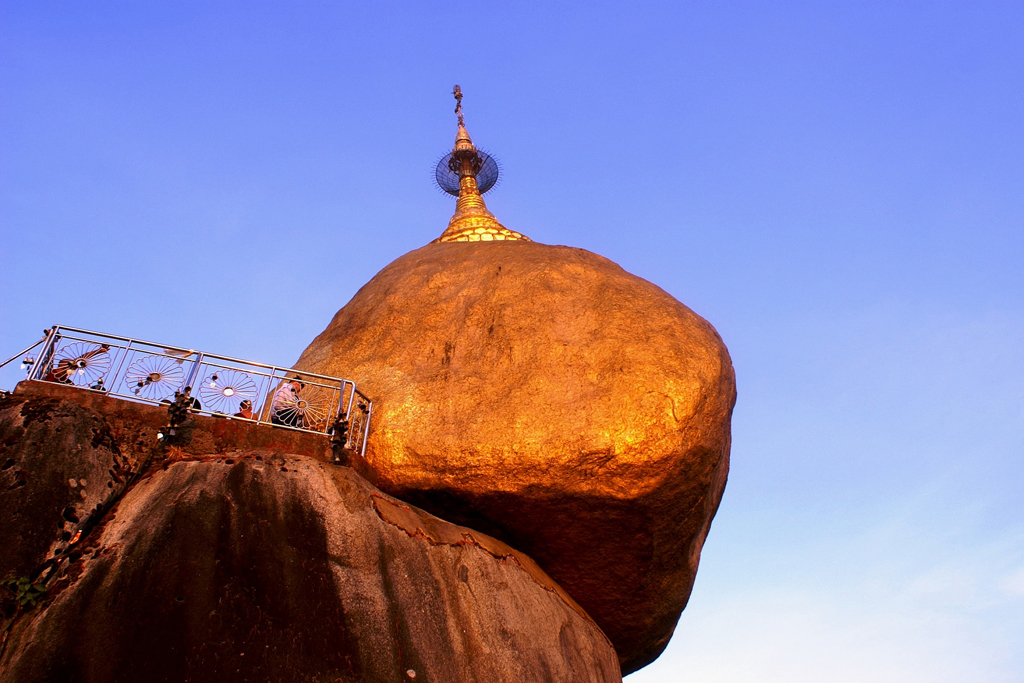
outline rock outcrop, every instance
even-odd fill
[[[13,397],[0,401],[0,555],[0,579],[26,576],[38,569],[57,547],[70,541],[85,519],[102,505],[116,486],[121,486],[132,467],[131,458],[122,454],[122,448],[113,439],[110,426],[101,413],[73,402],[40,395],[32,399]]]
[[[0,401],[0,579],[30,575],[95,523],[157,447],[156,434],[167,421],[166,409],[111,398],[85,389],[35,382],[23,382],[15,393]],[[184,456],[214,455],[235,451],[241,443],[251,449],[300,453],[327,460],[328,445],[323,437],[291,431],[271,429],[240,421],[196,416],[185,425],[175,451]],[[364,462],[354,459],[353,465],[369,481],[376,479]]]
[[[444,517],[490,533],[531,555],[596,621],[614,642],[626,673],[649,663],[664,649],[692,588],[700,551],[726,482],[735,381],[727,350],[712,326],[659,288],[599,256],[579,249],[521,242],[434,243],[397,259],[363,287],[301,356],[296,368],[355,379],[374,399],[374,425],[366,452],[384,490]]]
[[[598,627],[529,557],[480,532],[450,524],[378,491],[352,469],[333,466],[316,458],[251,448],[204,456],[191,447],[160,447],[152,464],[84,539],[75,559],[37,607],[20,612],[6,634],[0,668],[4,682],[81,681],[85,683],[116,681],[359,681],[543,681],[620,682],[616,651]],[[60,461],[79,453],[77,447],[104,433],[95,411],[41,398],[4,405],[8,422],[29,419],[22,431],[5,432],[8,452],[38,448],[40,457]],[[192,424],[194,443],[202,443],[226,422],[207,418]],[[114,439],[113,447],[97,446],[83,460],[105,466],[121,448]],[[57,471],[57,465],[43,464],[27,472],[25,489],[36,471]],[[23,529],[33,526],[24,515],[13,521]],[[30,416],[49,405],[48,420]],[[262,426],[262,434],[288,433]]]

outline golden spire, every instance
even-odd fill
[[[505,228],[486,207],[476,179],[483,164],[481,154],[475,147],[465,126],[462,110],[462,90],[456,84],[453,94],[457,102],[455,112],[458,117],[458,130],[453,150],[447,161],[448,169],[459,177],[459,193],[455,212],[446,230],[433,242],[500,241],[531,240],[523,235]]]

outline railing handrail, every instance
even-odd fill
[[[28,347],[27,348],[1,363],[0,364],[0,368],[5,366],[32,351],[36,347],[45,342],[45,338],[36,342]]]
[[[344,379],[289,367],[275,365],[203,352],[193,349],[153,342],[135,338],[126,337],[76,328],[57,325],[53,326],[58,330],[87,334],[121,340],[125,342],[143,344],[171,350],[181,351],[193,354],[203,353],[205,357],[234,362],[270,369],[286,370],[301,373],[305,376],[315,377],[323,379],[333,380]]]
[[[154,405],[165,403],[169,395],[144,389],[141,375],[136,390],[130,391],[136,384],[128,378],[136,364],[147,358],[163,358],[190,364],[179,379],[172,373],[174,386],[181,390],[187,386],[193,388],[196,396],[213,389],[213,382],[206,388],[203,384],[223,371],[240,373],[250,385],[240,394],[219,390],[223,394],[213,402],[214,409],[200,407],[193,412],[230,418],[312,433],[331,434],[335,419],[348,419],[351,428],[345,443],[365,456],[373,402],[358,388],[353,380],[292,368],[252,361],[123,336],[66,326],[55,325],[46,331],[46,336],[1,364],[1,368],[38,348],[36,358],[26,360],[31,366],[27,379],[49,383],[70,384],[115,398]],[[95,345],[103,348],[108,359],[100,374],[85,381],[96,383],[89,387],[70,380],[76,373],[56,364],[55,356],[69,347],[58,340]],[[289,375],[297,375],[309,391],[314,391],[312,399],[300,394],[301,386],[291,391],[292,408],[281,408],[278,399],[279,391],[290,379]],[[226,397],[243,398],[253,418],[230,413],[235,409],[222,404]],[[84,368],[97,353],[94,349],[77,359],[78,367]],[[297,411],[298,417],[284,417],[289,410]],[[158,374],[153,386],[146,379],[145,387],[154,386],[161,381]],[[232,392],[240,391],[238,385],[228,384]],[[152,372],[168,372],[151,366]],[[58,379],[46,379],[55,372]],[[126,370],[125,365],[129,358],[133,359]]]

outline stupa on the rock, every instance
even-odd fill
[[[380,488],[446,519],[493,535],[529,555],[583,607],[612,640],[626,674],[651,662],[665,648],[692,588],[703,542],[722,495],[728,473],[731,413],[735,400],[735,379],[727,349],[713,327],[669,294],[602,257],[580,249],[538,243],[502,225],[486,207],[482,195],[494,181],[493,160],[474,146],[461,113],[461,92],[456,88],[458,127],[454,148],[438,168],[439,185],[458,196],[455,213],[440,238],[393,261],[364,286],[299,357],[297,369],[353,378],[372,393],[375,426],[368,443],[367,458],[380,475]]]
[[[465,126],[461,101],[463,96],[460,87],[456,85],[454,92],[457,101],[458,131],[452,152],[444,157],[439,163],[435,175],[441,188],[458,197],[456,209],[445,232],[434,242],[462,242],[531,240],[520,233],[512,231],[501,225],[485,205],[482,194],[492,187],[497,179],[497,166],[487,154],[476,149]],[[484,183],[482,188],[478,180],[482,174]]]

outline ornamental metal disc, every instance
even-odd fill
[[[213,412],[233,415],[242,411],[241,404],[245,401],[249,402],[250,408],[255,405],[257,394],[257,383],[244,372],[228,369],[211,369],[210,373],[205,377],[199,390],[202,407]]]
[[[333,400],[332,392],[318,386],[308,384],[298,390],[294,391],[288,390],[284,384],[276,391],[272,404],[272,423],[281,424],[316,431],[325,431]]]
[[[110,366],[110,359],[108,348],[95,343],[77,342],[65,345],[54,354],[52,370],[47,374],[47,379],[83,387],[90,387],[96,385],[106,374]]]
[[[450,168],[450,164],[453,154],[449,153],[440,159],[435,169],[435,179],[438,187],[448,194],[458,197],[460,189],[460,175]],[[476,177],[479,190],[482,195],[494,187],[499,178],[500,170],[496,160],[484,151],[476,150],[482,164]]]
[[[131,364],[125,374],[124,382],[130,393],[141,398],[154,401],[158,401],[172,397],[175,391],[179,390],[182,386],[184,379],[183,360],[156,355],[149,355],[138,359]]]

